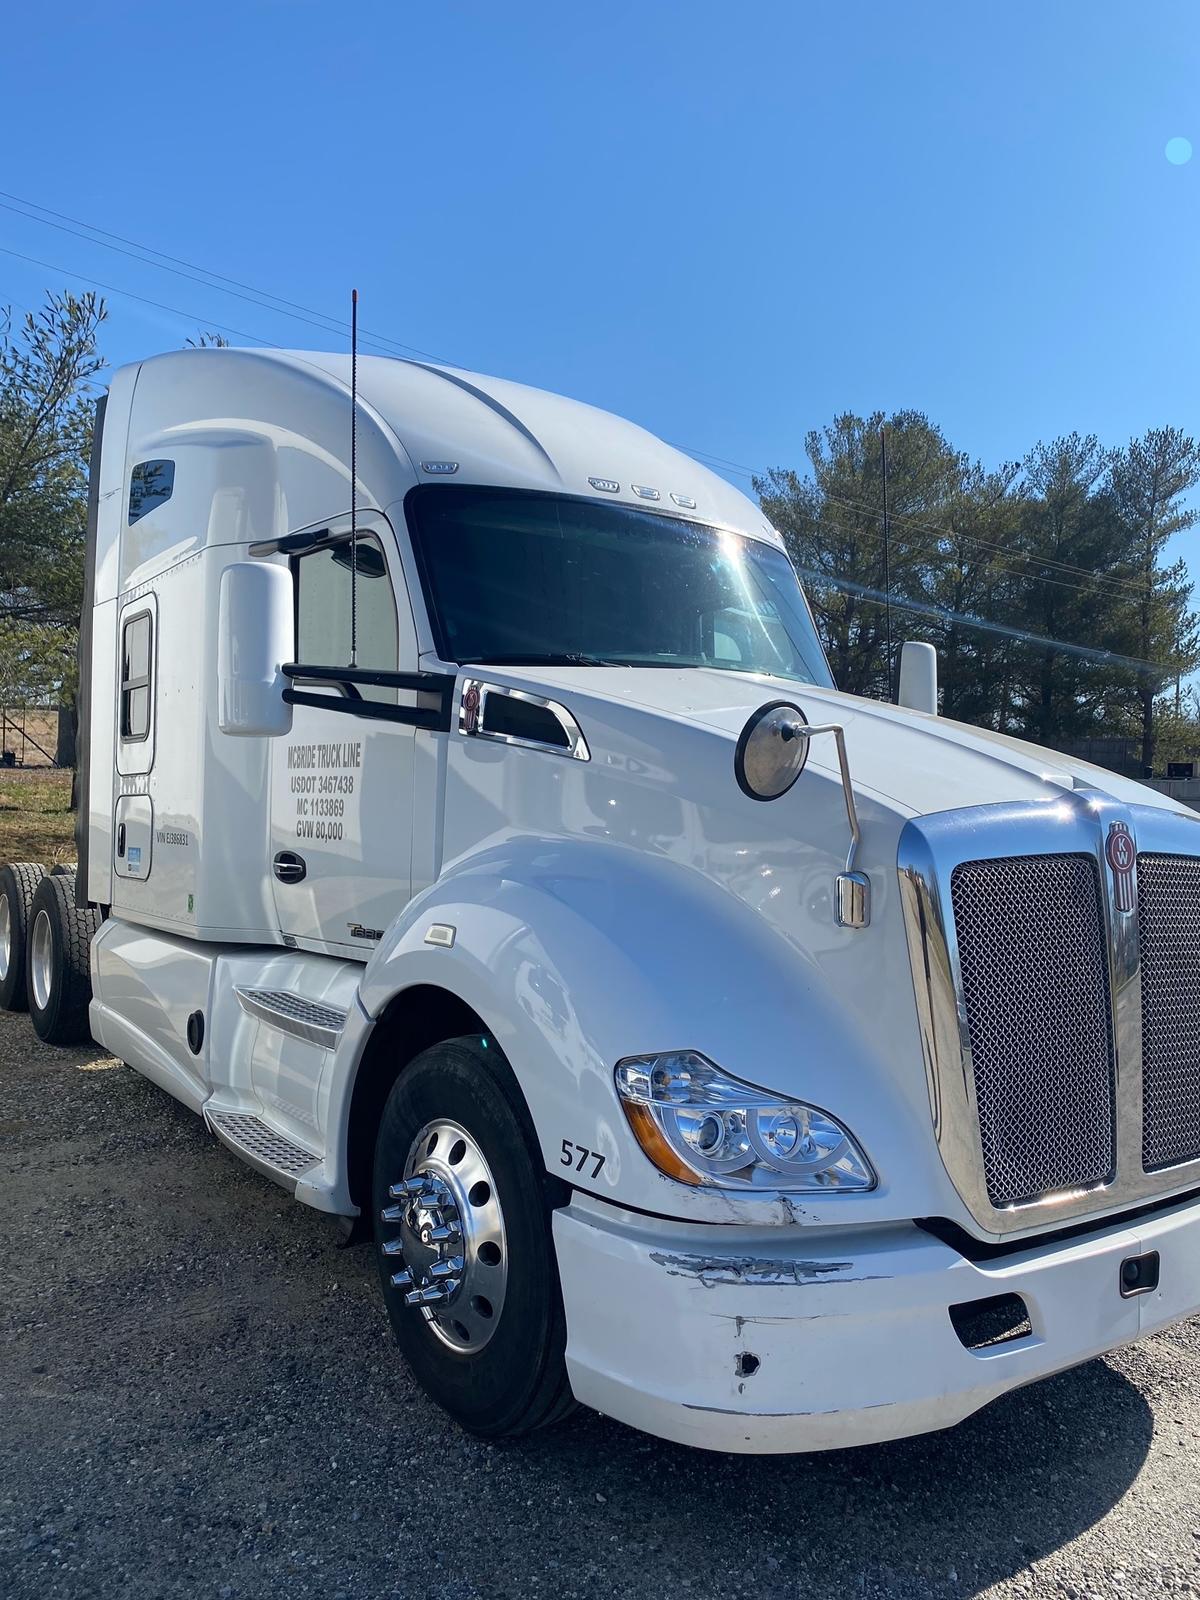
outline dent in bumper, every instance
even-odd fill
[[[706,1448],[750,1452],[794,1452],[860,1445],[952,1426],[1005,1392],[1129,1342],[1200,1309],[1200,1203],[1191,1203],[1129,1227],[1111,1226],[1081,1239],[1029,1249],[998,1262],[977,1265],[911,1224],[867,1230],[709,1227],[651,1221],[579,1196],[553,1220],[568,1326],[567,1365],[576,1398],[600,1411],[659,1436]],[[979,1350],[966,1350],[953,1330],[948,1307],[1005,1294],[1021,1295],[1032,1327],[1026,1336]],[[1124,1258],[1153,1249],[1161,1253],[1159,1289],[1134,1299],[1121,1298],[1118,1275]]]

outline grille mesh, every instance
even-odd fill
[[[987,1187],[993,1205],[1006,1205],[1110,1179],[1115,1167],[1114,1057],[1104,925],[1096,863],[1087,855],[1051,855],[964,862],[953,870],[951,886]]]
[[[1138,858],[1139,939],[1141,967],[1144,1095],[1142,1163],[1147,1172],[1200,1157],[1200,858],[1146,854]]]

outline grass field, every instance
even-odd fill
[[[0,862],[32,861],[50,865],[75,860],[74,816],[70,809],[71,775],[70,771],[0,770]]]

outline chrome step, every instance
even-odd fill
[[[297,1145],[252,1114],[210,1110],[206,1113],[207,1121],[219,1139],[256,1169],[287,1186],[293,1186],[300,1175],[318,1163],[319,1157]]]
[[[287,991],[236,986],[235,993],[243,1011],[285,1032],[327,1049],[335,1049],[348,1015],[345,1010],[335,1006],[310,1000]]]

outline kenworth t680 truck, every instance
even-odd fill
[[[370,1235],[399,1347],[431,1396],[479,1435],[520,1434],[584,1404],[660,1436],[721,1450],[800,1451],[880,1440],[951,1425],[1005,1391],[1134,1339],[1200,1308],[1200,818],[1120,777],[938,716],[927,664],[910,652],[897,707],[838,693],[784,545],[756,505],[685,456],[612,415],[516,384],[417,362],[361,360],[351,450],[351,362],[339,356],[200,349],[119,370],[97,421],[83,630],[79,858],[75,878],[19,863],[0,873],[0,1003],[28,1008],[43,1039],[84,1032],[193,1109],[232,1152],[307,1203]]]

